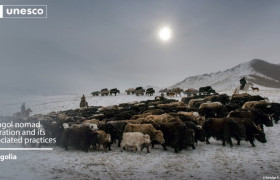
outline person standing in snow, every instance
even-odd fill
[[[21,107],[21,111],[22,115],[25,114],[26,111],[25,104],[24,102]]]
[[[88,102],[86,100],[85,96],[83,95],[80,102],[80,108],[87,107],[88,107]]]
[[[241,83],[240,88],[240,90],[244,90],[242,89],[246,86],[245,85],[247,82],[245,78],[246,77],[244,77],[240,79],[240,85]]]

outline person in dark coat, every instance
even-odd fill
[[[26,110],[25,105],[25,103],[23,103],[21,107],[21,113],[24,114]]]
[[[83,95],[80,102],[80,108],[87,107],[88,107],[88,102],[86,100],[85,96]]]
[[[247,83],[245,77],[244,77],[240,79],[240,85],[241,83],[240,88],[240,90],[244,90],[242,89],[244,88],[246,83]]]

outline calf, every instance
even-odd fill
[[[154,125],[148,124],[130,124],[130,123],[126,125],[124,132],[143,132],[141,133],[150,135],[151,140],[154,141],[155,141],[161,144],[164,144],[165,142],[162,131],[158,130],[157,130],[152,126]]]
[[[149,148],[149,144],[151,143],[150,136],[147,134],[144,135],[143,133],[139,132],[127,132],[123,134],[123,138],[121,144],[121,151],[123,151],[123,149],[128,150],[128,146],[132,146],[134,149],[134,153],[136,150],[136,148],[139,152],[143,152],[142,151],[145,146],[147,150],[147,153],[150,153]]]
[[[99,130],[95,132],[99,133],[98,134],[97,148],[98,150],[100,149],[100,145],[102,145],[104,149],[105,152],[107,152],[107,149],[111,150],[111,146],[110,148],[111,142],[111,138],[110,134],[106,134],[104,131],[100,130]]]
[[[121,144],[122,137],[125,127],[127,124],[127,122],[125,121],[108,121],[106,124],[102,125],[98,125],[98,128],[105,131],[106,133],[110,134],[112,139],[112,143],[117,141],[115,140],[118,140],[118,147],[120,147],[120,142]]]

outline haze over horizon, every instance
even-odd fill
[[[48,19],[0,19],[0,63],[0,87],[1,93],[21,94],[33,94],[42,93],[53,94],[58,93],[89,92],[103,88],[119,88],[123,89],[131,87],[150,85],[162,87],[169,86],[189,76],[222,71],[253,59],[261,59],[276,64],[280,64],[279,51],[280,44],[279,35],[280,1],[276,0],[265,1],[261,0],[237,0],[233,1],[217,0],[208,1],[204,0],[188,0],[132,1],[116,0],[100,1],[86,0],[79,2],[74,0],[48,1],[27,0],[23,2],[19,0],[12,1],[4,0],[0,4],[48,4]],[[157,36],[158,29],[167,24],[172,30],[173,36],[169,43],[162,43]]]

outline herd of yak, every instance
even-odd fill
[[[175,88],[170,89],[166,88],[159,91],[161,93],[165,94],[170,97],[173,97],[179,95],[181,96],[181,93],[183,93],[189,96],[198,94],[199,93],[208,93],[208,94],[212,93],[216,93],[215,90],[212,89],[211,86],[207,86],[205,87],[201,87],[199,90],[195,89],[188,89],[184,91],[183,89],[177,87]],[[133,95],[135,94],[137,96],[142,95],[142,96],[146,94],[152,96],[155,92],[156,91],[152,88],[147,88],[146,90],[142,87],[141,86],[139,87],[126,89],[125,92],[128,95]],[[91,93],[93,97],[94,96],[99,96],[99,95],[103,96],[114,95],[120,94],[120,90],[119,90],[116,88],[109,90],[106,88],[105,88],[100,91],[95,91]]]
[[[232,139],[236,140],[238,146],[244,140],[249,142],[253,147],[255,139],[262,143],[267,143],[263,126],[270,127],[279,121],[280,115],[280,104],[270,102],[269,100],[258,95],[245,94],[236,94],[229,96],[225,94],[199,95],[188,97],[184,97],[179,101],[161,96],[156,96],[154,100],[148,100],[139,102],[125,103],[117,105],[102,107],[93,106],[71,110],[57,112],[53,112],[47,115],[35,115],[27,118],[25,121],[34,122],[40,121],[46,133],[45,137],[56,138],[56,145],[60,146],[68,150],[68,147],[79,149],[87,152],[89,148],[98,150],[102,145],[104,151],[111,150],[111,144],[117,143],[121,150],[127,150],[132,149],[142,151],[145,147],[149,153],[149,147],[159,144],[166,150],[169,146],[176,152],[189,147],[194,149],[198,141],[209,143],[209,138],[212,137],[221,141],[224,147],[227,143],[233,147]]]
[[[144,94],[152,96],[155,92],[156,91],[152,88],[149,88],[145,90],[143,87],[136,87],[138,88],[133,89],[135,88],[130,88],[125,91],[127,95],[129,95],[134,94],[138,96],[140,95],[144,95]],[[118,88],[114,88],[110,90],[109,90],[106,88],[105,88],[100,91],[95,91],[91,93],[93,97],[94,96],[99,96],[99,95],[103,96],[114,95],[120,94],[120,90],[116,89]]]

